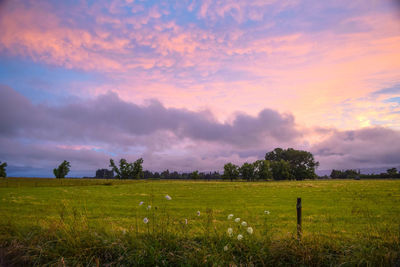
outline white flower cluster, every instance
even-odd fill
[[[239,223],[240,223],[241,226],[246,227],[246,230],[249,235],[252,235],[254,231],[252,227],[248,226],[247,228],[248,224],[246,221],[241,221],[241,218],[238,217],[234,219],[234,222]],[[229,237],[232,237],[234,233],[234,232],[233,228],[230,227],[227,229],[227,233]],[[239,233],[236,238],[240,241],[245,237],[243,235]],[[229,214],[227,217],[228,220],[230,220],[235,217],[234,216],[233,214]],[[226,245],[224,248],[224,251],[227,251],[228,249],[228,247]]]

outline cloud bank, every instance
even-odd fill
[[[156,100],[150,100],[145,106],[124,101],[116,94],[112,92],[89,99],[78,99],[68,100],[62,105],[54,106],[45,103],[35,104],[12,88],[0,85],[0,160],[7,161],[17,174],[22,174],[24,169],[48,169],[47,176],[51,176],[51,169],[65,159],[71,161],[75,175],[90,175],[96,168],[107,167],[109,158],[123,157],[133,160],[139,157],[144,157],[146,168],[159,171],[168,168],[172,170],[187,171],[198,169],[202,171],[221,170],[224,164],[230,161],[238,164],[262,158],[267,152],[276,147],[291,147],[310,150],[321,163],[321,168],[354,168],[386,166],[395,166],[400,164],[399,150],[400,132],[385,128],[368,128],[351,131],[339,131],[334,129],[308,128],[297,125],[293,115],[280,113],[270,109],[264,109],[255,116],[240,113],[232,114],[230,121],[219,122],[210,111],[191,111],[184,109],[168,108]],[[311,135],[317,135],[323,140],[309,143]]]

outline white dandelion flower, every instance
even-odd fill
[[[270,211],[266,210],[263,212],[268,215],[270,214]]]
[[[151,209],[151,205],[148,205],[147,208],[147,210],[150,210]]]
[[[234,221],[238,223],[240,222],[240,218],[235,218],[235,220]]]
[[[146,216],[143,220],[143,221],[146,225],[149,221],[149,220]]]
[[[233,229],[232,228],[228,228],[227,231],[228,235],[231,236],[233,235]]]
[[[241,241],[239,240],[243,239],[243,235],[239,234],[237,237],[238,240]]]
[[[233,214],[229,214],[228,216],[228,220],[232,219],[234,216]]]
[[[246,221],[242,221],[241,225],[245,227],[247,226],[247,222]]]
[[[144,203],[142,200],[139,204],[139,206],[143,205]]]
[[[167,195],[164,197],[168,200],[169,200],[173,199],[168,195]]]
[[[223,250],[224,248],[224,251],[228,251],[229,247],[228,249],[228,245],[224,246]]]
[[[200,216],[201,215],[200,211],[197,211],[197,216]]]
[[[247,230],[247,231],[250,235],[253,234],[253,228],[252,227],[248,227]]]

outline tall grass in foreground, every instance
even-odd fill
[[[185,218],[174,218],[171,214],[169,205],[171,200],[167,198],[157,202],[152,194],[146,203],[137,203],[137,207],[132,211],[130,227],[117,226],[106,221],[100,223],[91,222],[84,207],[70,206],[68,201],[64,201],[59,205],[57,218],[42,220],[34,226],[22,226],[14,221],[7,222],[3,220],[0,226],[0,256],[5,266],[39,265],[58,266],[168,266],[180,266],[185,265],[202,266],[206,265],[259,266],[394,266],[400,265],[400,234],[386,233],[374,234],[373,225],[370,232],[361,234],[353,239],[340,238],[335,240],[328,235],[305,234],[300,242],[291,232],[277,238],[274,234],[274,230],[268,223],[268,216],[275,216],[261,210],[265,223],[261,226],[253,227],[251,221],[241,217],[241,214],[226,214],[226,220],[216,220],[213,208],[208,208],[204,211],[194,211],[192,216]]]

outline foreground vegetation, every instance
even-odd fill
[[[9,178],[0,180],[0,257],[3,265],[87,265],[91,266],[104,265],[241,265],[301,265],[305,266],[338,265],[392,266],[400,263],[400,181],[392,180],[348,180],[244,183],[235,182],[151,181],[63,179],[26,179]],[[297,197],[303,197],[303,238],[299,241],[296,236],[296,215],[295,206]],[[227,233],[228,228],[232,228],[232,237]],[[234,218],[241,218],[239,223],[235,223]],[[248,226],[253,229],[252,235],[248,231]],[[233,218],[228,219],[228,214],[234,214]],[[240,224],[246,220],[246,227]],[[244,237],[238,241],[239,234]]]

